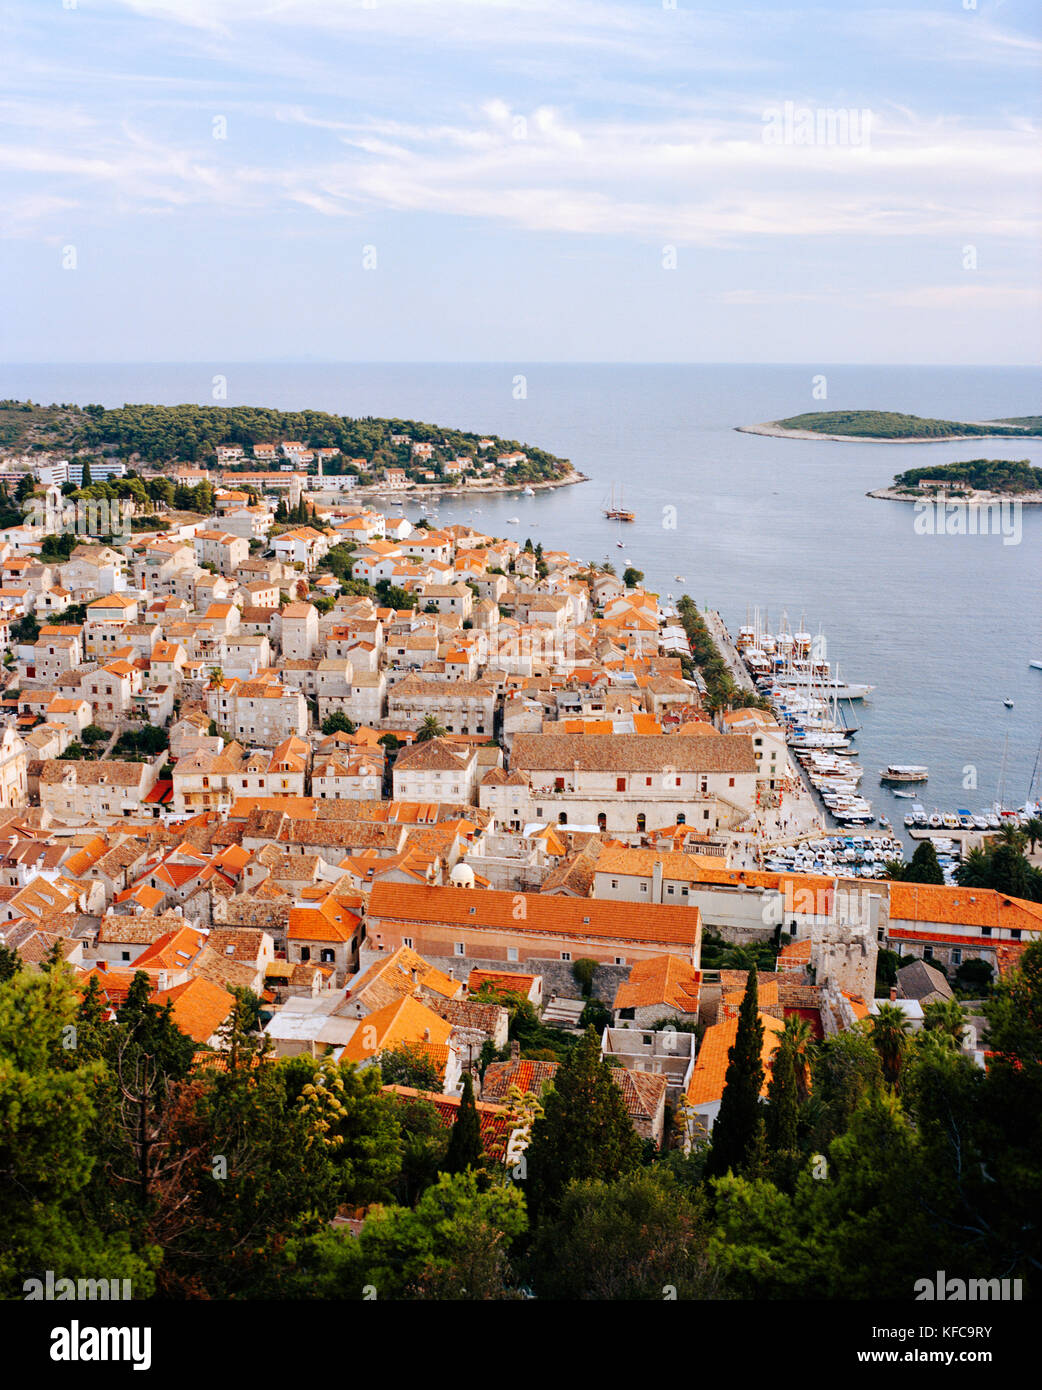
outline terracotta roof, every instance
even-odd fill
[[[697,1056],[687,1092],[687,1101],[694,1106],[706,1105],[720,1100],[723,1094],[730,1050],[735,1044],[739,1021],[737,1017],[725,1020],[707,1029]],[[773,1055],[779,1044],[784,1025],[780,1020],[761,1012],[759,1016],[764,1028],[762,1055],[764,1066],[764,1081],[760,1096],[766,1096]]]
[[[382,1050],[407,1045],[421,1046],[426,1042],[445,1049],[447,1059],[447,1046],[453,1027],[416,998],[406,997],[387,1004],[361,1021],[344,1048],[344,1059],[355,1061],[374,1059]]]
[[[158,991],[151,996],[151,1002],[162,1005],[169,1001],[172,1005],[173,1017],[178,1027],[198,1042],[204,1042],[214,1034],[227,1017],[236,1002],[234,996],[220,986],[204,978],[194,978],[170,990]]]
[[[628,980],[618,986],[613,1006],[614,1009],[656,1006],[660,1004],[688,1013],[698,1013],[701,972],[688,962],[676,956],[666,954],[633,964]]]
[[[750,736],[732,735],[679,740],[667,735],[615,735],[608,737],[586,735],[522,734],[516,735],[511,754],[511,767],[530,771],[572,771],[576,762],[580,771],[644,772],[651,768],[673,767],[679,772],[733,773],[756,773],[757,767]]]
[[[589,938],[695,945],[699,934],[700,918],[697,907],[650,905],[542,894],[523,894],[494,890],[480,891],[454,888],[380,883],[373,886],[369,907],[369,918],[403,922],[445,923],[472,929],[491,929],[515,934],[550,933]],[[518,910],[523,901],[523,916]]]

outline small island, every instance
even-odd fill
[[[479,491],[554,487],[585,480],[569,461],[527,443],[410,420],[339,416],[315,410],[283,411],[264,407],[240,406],[128,404],[112,410],[99,405],[42,405],[29,401],[1,400],[0,405],[0,461],[8,463],[62,454],[99,465],[110,459],[164,470],[172,464],[186,464],[227,475],[274,468],[347,481],[359,492],[383,487]]]
[[[869,497],[903,501],[915,501],[940,499],[979,503],[998,501],[1015,501],[1025,504],[1042,504],[1042,468],[1032,466],[1029,460],[977,459],[937,466],[907,470],[896,475],[891,487],[868,492]]]
[[[1005,437],[1042,437],[1042,416],[1012,417],[1001,420],[966,422],[927,418],[887,411],[861,410],[811,412],[773,422],[736,427],[738,431],[781,438],[808,439],[825,439],[839,441],[907,443],[955,441],[974,438]]]

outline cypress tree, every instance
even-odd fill
[[[85,488],[92,485],[92,477],[89,460],[85,459],[83,464],[82,473],[81,487]]]
[[[480,1166],[483,1158],[483,1149],[480,1133],[480,1123],[476,1107],[471,1076],[469,1072],[464,1075],[462,1096],[458,1114],[452,1130],[443,1170],[449,1173],[460,1173]]]
[[[789,1191],[795,1178],[798,1161],[798,1138],[799,1102],[793,1045],[788,1036],[783,1036],[781,1043],[773,1058],[771,1079],[768,1088],[768,1103],[766,1121],[766,1141],[769,1152],[770,1169],[777,1186]]]
[[[612,1077],[612,1070],[602,1059],[597,1034],[590,1026],[557,1071],[553,1087],[544,1098],[544,1113],[533,1125],[532,1141],[525,1155],[527,1169],[526,1198],[531,1209],[541,1210],[554,1205],[570,1181],[592,1179],[611,1180],[640,1166],[644,1146],[629,1117],[620,1088]]]
[[[762,1056],[764,1029],[758,1014],[757,972],[755,965],[749,972],[739,1015],[735,1042],[729,1051],[724,1090],[720,1108],[712,1133],[712,1143],[705,1170],[707,1177],[723,1176],[731,1170],[740,1175],[757,1164],[763,1138],[763,1119],[760,1102],[760,1094],[764,1079]]]

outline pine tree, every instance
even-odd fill
[[[461,1101],[456,1120],[452,1130],[443,1170],[450,1173],[459,1173],[482,1165],[483,1149],[480,1132],[480,1121],[476,1108],[471,1077],[469,1071],[464,1077]]]
[[[729,1051],[724,1090],[720,1108],[712,1133],[712,1143],[705,1170],[707,1177],[722,1176],[732,1171],[741,1176],[757,1165],[762,1146],[763,1122],[760,1100],[764,1079],[762,1056],[764,1029],[758,1014],[758,994],[757,973],[755,965],[749,972],[739,1015],[735,1042]]]
[[[570,1181],[590,1179],[609,1180],[640,1167],[643,1147],[627,1112],[621,1090],[613,1078],[612,1071],[601,1058],[599,1039],[591,1026],[574,1047],[568,1059],[559,1066],[553,1087],[544,1099],[544,1115],[534,1123],[532,1141],[525,1155],[527,1171],[526,1194],[530,1209],[539,1211],[555,1204]]]
[[[85,488],[92,485],[92,477],[89,460],[85,459],[83,465],[82,471],[81,488]]]

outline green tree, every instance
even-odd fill
[[[643,583],[645,577],[643,572],[629,565],[624,571],[622,578],[627,588],[636,588]]]
[[[612,1180],[595,1179],[571,1183],[562,1196],[558,1212],[539,1224],[530,1259],[534,1286],[543,1298],[566,1300],[661,1300],[668,1286],[682,1299],[711,1298],[719,1294],[718,1282],[708,1263],[704,1201],[681,1188],[670,1170],[659,1168],[633,1172]]]
[[[630,1119],[620,1090],[601,1055],[597,1034],[589,1027],[557,1070],[553,1087],[543,1099],[544,1114],[533,1123],[531,1142],[525,1154],[527,1170],[526,1193],[532,1211],[541,1214],[555,1206],[569,1181],[612,1178],[636,1169],[641,1163],[642,1145]]]
[[[342,712],[338,710],[328,715],[321,725],[321,730],[324,735],[329,735],[339,732],[352,735],[356,732],[356,726],[352,720]]]
[[[47,1269],[60,1270],[63,1276],[131,1278],[135,1297],[148,1297],[154,1286],[152,1271],[160,1253],[150,1248],[137,1254],[125,1233],[110,1234],[80,1202],[98,1163],[90,1140],[105,1064],[78,1055],[77,1002],[64,968],[41,973],[20,972],[0,987],[0,1174],[5,1198],[0,1205],[0,1291],[6,1298],[23,1297],[23,1280],[42,1276]]]
[[[901,1008],[892,1003],[880,1003],[871,1024],[871,1038],[880,1060],[883,1078],[887,1085],[895,1089],[899,1086],[902,1068],[908,1045],[908,1017]]]
[[[724,1089],[719,1112],[712,1131],[712,1143],[706,1166],[707,1177],[722,1176],[730,1171],[741,1173],[755,1168],[764,1138],[764,1124],[761,1100],[765,1074],[762,1060],[764,1027],[758,1013],[758,991],[757,972],[755,963],[749,971],[738,1020],[735,1043],[729,1050]]]
[[[480,1131],[480,1122],[476,1107],[471,1076],[469,1072],[464,1075],[460,1106],[452,1129],[445,1162],[445,1172],[458,1173],[481,1166],[484,1154]]]
[[[766,1140],[769,1151],[771,1171],[778,1186],[789,1191],[794,1183],[799,1155],[798,1135],[799,1107],[791,1036],[783,1035],[772,1061],[772,1075],[768,1086],[766,1124]]]
[[[85,459],[83,463],[80,489],[84,489],[92,485],[92,476],[89,459]]]
[[[572,977],[580,988],[584,999],[589,999],[592,993],[593,985],[598,963],[590,958],[581,958],[573,962],[571,969]]]
[[[398,1047],[384,1049],[379,1055],[379,1067],[383,1083],[387,1085],[399,1085],[439,1094],[443,1091],[442,1081],[436,1064],[432,1057],[419,1048],[404,1044]]]
[[[440,723],[436,715],[430,714],[425,716],[416,735],[416,742],[423,742],[446,736],[447,731]]]
[[[508,1259],[509,1245],[528,1229],[521,1191],[511,1185],[482,1186],[475,1171],[443,1175],[421,1195],[414,1210],[400,1206],[379,1207],[370,1214],[357,1238],[334,1230],[290,1246],[287,1252],[295,1270],[295,1286],[304,1296],[339,1300],[364,1298],[366,1289],[375,1288],[381,1300],[451,1300],[484,1301],[518,1297]]]
[[[919,843],[903,876],[905,881],[918,883],[944,885],[944,876],[932,841],[927,839]]]

